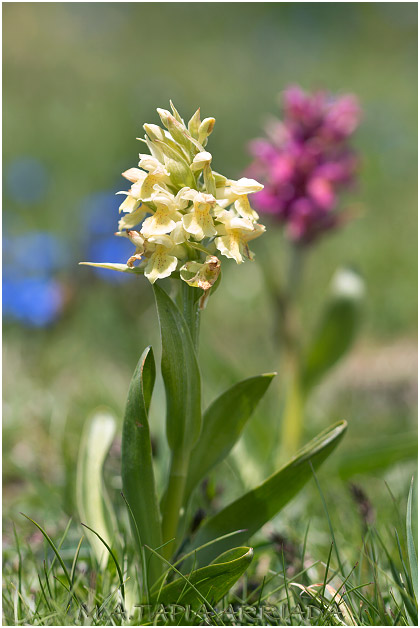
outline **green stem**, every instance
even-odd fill
[[[168,543],[162,550],[162,555],[169,560],[178,547],[180,540],[178,536],[179,524],[184,504],[185,489],[191,451],[184,446],[172,452],[172,456],[169,474],[169,478],[166,492],[162,502],[162,533],[163,543]],[[194,347],[197,353],[198,349],[200,323],[200,313],[198,301],[202,291],[181,281],[180,289],[181,309],[191,334]]]
[[[202,292],[199,288],[193,288],[183,281],[181,279],[181,293],[182,311],[188,327],[190,331],[195,350],[198,352],[198,348],[200,324],[200,312],[198,304],[199,297],[201,296]]]
[[[162,507],[162,534],[163,542],[168,544],[163,547],[161,554],[169,560],[175,552],[179,544],[179,540],[177,536],[178,525],[182,507],[188,470],[189,456],[185,455],[185,451],[182,450],[173,452],[167,489]]]
[[[277,313],[277,327],[279,331],[279,339],[282,355],[282,370],[285,381],[285,403],[280,438],[280,446],[277,463],[281,463],[293,456],[300,447],[303,428],[303,404],[300,380],[301,371],[300,356],[300,342],[301,330],[296,299],[301,281],[304,249],[298,245],[292,245],[287,281],[284,292],[276,297]]]

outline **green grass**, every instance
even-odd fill
[[[304,521],[307,528],[305,536],[300,536],[301,518],[289,518],[285,533],[279,534],[276,522],[257,537],[254,544],[255,556],[250,569],[225,598],[215,607],[210,608],[204,602],[202,607],[193,611],[158,604],[147,606],[147,597],[136,567],[131,560],[133,549],[123,526],[114,550],[105,569],[100,569],[78,523],[69,521],[62,534],[55,526],[54,539],[37,523],[31,522],[34,531],[39,530],[41,535],[23,533],[24,521],[17,523],[14,543],[5,549],[4,559],[3,612],[5,625],[140,625],[156,624],[161,625],[197,625],[203,622],[213,625],[259,625],[261,617],[270,625],[416,625],[417,605],[415,590],[415,577],[410,567],[411,544],[410,537],[411,522],[398,515],[402,505],[405,510],[408,498],[389,494],[388,501],[394,501],[397,509],[387,525],[383,523],[382,513],[377,513],[377,524],[346,509],[350,516],[338,523],[336,515],[330,514],[327,504],[340,508],[348,499],[345,488],[334,483],[337,493],[334,497],[330,488],[321,487],[322,480],[316,478],[317,488],[314,483],[301,500],[300,506],[312,514],[310,521]]]

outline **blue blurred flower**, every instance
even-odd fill
[[[10,163],[5,172],[5,190],[9,197],[15,201],[24,204],[35,204],[42,200],[45,196],[48,188],[49,178],[47,170],[43,164],[37,159],[30,157],[19,157]]]
[[[25,272],[30,275],[35,275],[50,273],[64,268],[69,263],[69,254],[64,242],[62,239],[50,233],[41,231],[36,231],[12,237],[5,235],[3,241],[3,266],[20,267],[22,264],[22,256],[28,262],[25,268]]]
[[[30,232],[15,236],[5,235],[3,243],[3,311],[5,318],[14,319],[25,325],[41,327],[51,324],[61,313],[64,302],[64,292],[61,284],[53,275],[68,263],[68,251],[62,239],[48,232]]]
[[[3,277],[3,312],[5,317],[17,320],[26,325],[41,327],[46,326],[54,321],[61,312],[63,304],[63,291],[59,282],[52,278],[43,278],[11,277],[6,274]]]

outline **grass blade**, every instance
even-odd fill
[[[417,557],[412,530],[412,507],[413,485],[414,480],[412,479],[409,492],[407,507],[406,527],[407,539],[407,547],[412,583],[413,592],[416,599],[418,595],[418,566]]]
[[[104,545],[108,551],[112,558],[116,567],[119,576],[121,592],[123,600],[125,599],[124,582],[123,575],[119,564],[112,550],[105,540],[93,529],[83,523],[80,525],[82,525],[96,535]]]

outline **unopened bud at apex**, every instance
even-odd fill
[[[200,108],[197,109],[197,110],[191,118],[188,123],[188,129],[190,133],[193,138],[198,140],[198,136],[199,128],[201,124],[200,112]]]
[[[151,140],[158,140],[163,141],[165,138],[165,134],[162,128],[157,125],[153,124],[144,124],[143,127],[150,139]]]
[[[204,147],[207,142],[207,138],[212,132],[214,128],[215,122],[215,118],[205,118],[201,124],[198,130],[198,140]]]

